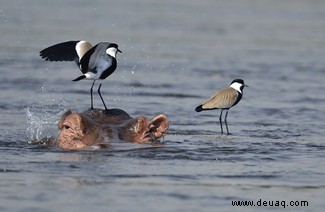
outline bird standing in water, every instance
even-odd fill
[[[196,112],[200,112],[204,110],[208,110],[221,109],[220,115],[219,117],[219,121],[221,128],[221,134],[223,134],[222,117],[223,111],[226,110],[226,113],[224,121],[226,126],[227,131],[227,135],[229,135],[230,134],[228,129],[227,120],[228,110],[232,107],[236,105],[241,99],[243,94],[243,91],[244,87],[248,87],[244,82],[242,79],[236,79],[234,80],[233,80],[228,88],[225,88],[217,92],[208,100],[197,107],[195,109]]]
[[[96,80],[102,80],[106,78],[112,74],[116,69],[117,65],[116,56],[117,52],[123,53],[118,49],[118,45],[114,43],[105,42],[101,42],[94,46],[92,46],[89,42],[85,41],[69,41],[57,44],[56,44],[40,51],[40,56],[47,61],[75,61],[78,66],[83,74],[72,81],[78,81],[84,79],[93,80],[93,82],[90,90],[91,98],[91,109],[93,109],[93,87]],[[105,108],[106,111],[107,108],[100,91],[102,83],[101,82],[98,88],[98,93]]]

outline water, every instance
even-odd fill
[[[325,104],[324,86],[325,61],[325,2],[320,0],[274,1],[258,0],[218,1],[149,1],[145,0],[131,1],[42,1],[38,0],[24,1],[1,0],[0,15],[1,30],[0,47],[1,87],[0,120],[0,209],[4,211],[171,211],[239,211],[284,210],[282,206],[232,207],[232,201],[285,201],[285,211],[322,211],[325,204],[324,114]],[[82,111],[89,107],[89,81],[74,83],[70,81],[80,74],[74,63],[52,63],[40,60],[38,52],[43,48],[56,43],[75,39],[84,39],[94,43],[101,41],[115,41],[124,53],[118,55],[118,70],[103,83],[102,92],[109,107],[121,108],[133,116],[143,115],[150,117],[163,112],[170,118],[170,129],[163,146],[140,145],[114,141],[108,149],[96,151],[83,151],[69,152],[44,145],[41,139],[57,135],[57,120],[68,107],[75,111]],[[229,112],[228,122],[232,136],[219,136],[218,111],[195,113],[194,108],[217,90],[228,85],[235,78],[243,78],[250,87],[245,89],[242,101]],[[291,201],[308,201],[308,206],[287,206]],[[96,95],[95,107],[101,107],[101,102]]]

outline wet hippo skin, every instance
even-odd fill
[[[113,139],[117,139],[131,142],[142,143],[150,143],[155,142],[166,134],[169,126],[169,122],[166,116],[162,114],[157,115],[150,120],[143,116],[133,118],[123,110],[117,109],[110,109],[106,110],[98,109],[90,109],[80,113],[74,113],[69,109],[61,118],[58,125],[59,125],[60,133],[55,142],[58,147],[69,150],[75,150],[86,149],[92,146],[100,145]]]

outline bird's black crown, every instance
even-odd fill
[[[109,48],[116,48],[118,52],[122,53],[122,52],[119,48],[118,50],[118,45],[115,43],[110,43],[108,47],[107,46],[107,50]]]
[[[245,85],[244,80],[240,79],[236,79],[231,82],[231,84],[232,84],[236,82],[244,85],[244,83]]]
[[[118,49],[118,45],[115,43],[110,43],[108,47],[109,48],[113,47],[117,49]]]

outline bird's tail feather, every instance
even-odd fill
[[[196,113],[197,112],[201,112],[203,110],[202,105],[199,105],[199,106],[195,108]]]
[[[84,75],[82,75],[77,78],[71,81],[78,81],[83,79],[87,77]]]

